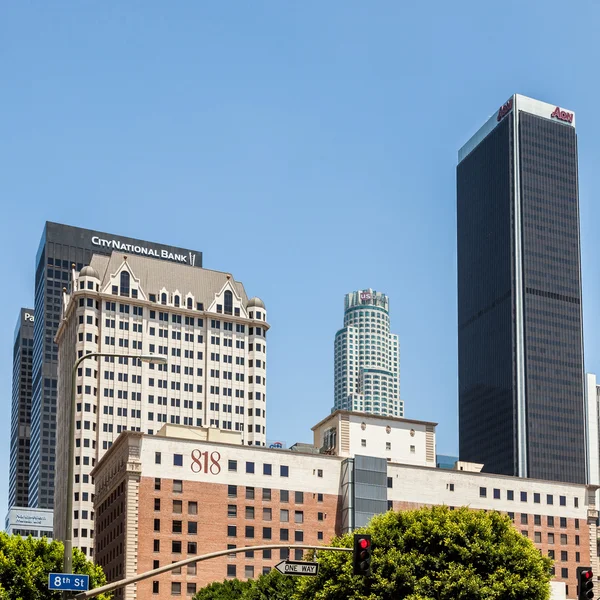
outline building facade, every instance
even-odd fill
[[[266,339],[269,326],[264,302],[257,298],[248,299],[243,285],[227,273],[195,268],[180,264],[167,264],[156,259],[114,252],[109,256],[94,255],[89,266],[71,274],[73,291],[64,295],[62,320],[56,338],[59,350],[57,465],[55,496],[55,538],[64,539],[69,415],[71,391],[71,373],[76,359],[90,353],[126,354],[130,357],[93,357],[80,363],[76,380],[75,467],[73,518],[73,543],[89,555],[93,550],[94,520],[94,485],[90,472],[122,430],[153,434],[166,424],[222,429],[238,435],[241,445],[265,446],[266,440]],[[163,357],[167,364],[145,364],[136,357],[145,354]]]
[[[597,567],[595,486],[560,483],[435,467],[435,424],[337,411],[313,428],[314,447],[322,450],[316,454],[128,432],[121,435],[92,472],[96,482],[95,508],[98,521],[95,558],[112,582],[199,554],[262,544],[326,544],[333,537],[365,524],[373,515],[390,510],[404,510],[434,505],[469,506],[476,510],[496,510],[509,515],[516,527],[544,553],[555,559],[555,581],[567,584],[567,598],[575,597],[577,565]],[[213,581],[237,577],[245,580],[267,572],[290,553],[289,548],[235,553],[158,576],[120,590],[116,597],[130,600],[158,595],[162,598],[192,594]],[[293,549],[291,559],[301,559],[302,551]]]
[[[32,381],[34,310],[21,308],[15,331],[13,349],[13,369],[11,419],[10,457],[8,496],[8,507],[28,507],[28,490],[30,454],[30,435],[31,413]]]
[[[404,404],[400,397],[399,372],[399,344],[397,335],[390,333],[389,300],[385,294],[370,289],[350,293],[345,296],[344,327],[336,333],[334,345],[334,410],[347,410],[399,417],[404,416]]]
[[[54,495],[58,350],[54,340],[60,321],[63,288],[70,288],[72,265],[78,271],[89,263],[93,254],[109,255],[114,249],[141,256],[151,256],[170,263],[202,267],[202,254],[198,252],[61,224],[46,222],[36,257],[35,282],[35,309],[33,377],[29,489],[29,506],[41,508],[52,508]]]
[[[586,482],[585,429],[577,149],[574,112],[519,95],[512,96],[460,150],[457,172],[458,350],[459,362],[459,452],[461,460],[482,463],[487,472],[577,483]]]
[[[53,535],[53,511],[50,509],[36,509],[25,507],[10,507],[7,514],[5,524],[5,531],[10,535],[19,535],[23,537],[31,536],[37,539],[45,538],[52,539]]]

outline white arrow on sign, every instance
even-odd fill
[[[284,560],[277,564],[275,567],[279,572],[285,575],[306,576],[317,576],[318,572],[319,564],[315,562],[295,561]]]

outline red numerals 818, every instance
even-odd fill
[[[221,458],[219,451],[214,451],[210,453],[206,451],[204,453],[197,449],[196,449],[192,451],[191,456],[192,460],[191,467],[192,472],[197,473],[203,472],[212,474],[213,475],[217,475],[220,473],[221,469],[219,462]]]

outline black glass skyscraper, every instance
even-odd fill
[[[8,503],[9,507],[17,506],[22,507],[28,507],[28,487],[30,440],[30,429],[32,386],[32,368],[34,321],[34,310],[21,308],[15,331],[13,350],[13,369],[10,449],[9,492]]]
[[[53,508],[55,455],[58,348],[53,341],[59,325],[63,288],[69,288],[72,265],[78,270],[89,263],[93,254],[109,254],[115,250],[128,254],[138,254],[202,268],[202,254],[198,252],[55,223],[47,222],[40,243],[36,259],[35,292],[35,313],[33,359],[33,389],[31,413],[30,472],[29,483],[29,506],[39,508]]]
[[[461,460],[483,463],[485,471],[509,475],[581,483],[585,483],[586,467],[583,377],[583,356],[577,150],[575,113],[516,94],[503,105],[459,152],[457,175],[458,328],[459,380],[459,452]]]

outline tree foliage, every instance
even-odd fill
[[[393,600],[400,598],[407,600],[549,600],[549,588],[551,560],[541,555],[532,542],[517,531],[508,517],[495,512],[472,511],[466,508],[451,510],[447,507],[440,506],[412,511],[389,512],[377,516],[359,532],[372,534],[373,547],[372,570],[369,578],[352,575],[351,554],[324,552],[319,554],[320,570],[317,578],[302,578],[295,595],[296,600]],[[332,541],[332,545],[352,547],[352,535],[348,534]]]
[[[30,537],[12,536],[0,531],[0,600],[60,600],[60,592],[49,592],[48,587],[48,573],[62,571],[63,557],[64,548],[62,543],[55,541],[49,541],[45,538],[38,540]],[[86,559],[85,555],[78,549],[73,550],[73,569],[74,573],[89,575],[90,579],[90,589],[106,584],[106,579],[101,567],[94,564]],[[112,596],[103,594],[96,597],[100,600],[107,600]]]
[[[236,579],[215,582],[197,592],[192,600],[241,600],[248,589],[254,583],[250,580],[245,582]]]
[[[419,510],[387,513],[374,517],[369,526],[358,531],[371,534],[374,548],[371,575],[365,578],[352,575],[352,553],[319,551],[316,559],[320,564],[318,577],[286,577],[274,570],[252,582],[227,581],[204,588],[196,595],[195,600],[495,600],[549,600],[552,560],[542,556],[532,543],[515,529],[509,518],[494,512],[472,511],[468,509],[452,510],[446,507],[434,507]],[[331,545],[351,548],[354,543],[352,533],[332,540]]]
[[[260,576],[255,580],[241,581],[237,579],[225,580],[221,583],[215,582],[202,589],[194,596],[193,600],[291,600],[297,582],[292,578],[284,576],[274,569],[270,573]]]
[[[297,583],[296,578],[283,575],[273,568],[268,574],[262,575],[251,585],[245,593],[242,600],[290,600],[293,596]]]

